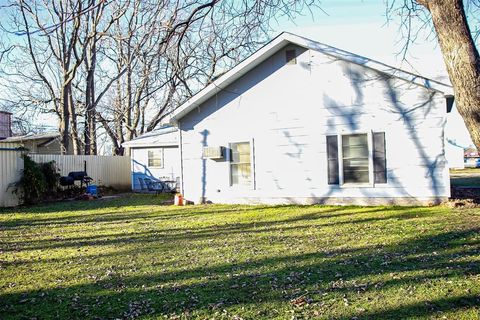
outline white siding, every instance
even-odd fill
[[[449,168],[454,169],[464,169],[465,167],[464,154],[464,150],[462,147],[455,145],[448,141],[446,141],[445,144],[445,154]]]
[[[64,176],[73,171],[83,171],[85,162],[86,161],[87,174],[93,179],[93,184],[115,188],[119,190],[130,190],[130,157],[110,156],[68,155],[56,155],[30,154],[30,156],[35,162],[40,163],[55,161],[57,166],[60,170],[60,174]]]
[[[322,201],[327,198],[358,199],[395,198],[401,198],[424,201],[448,197],[450,192],[449,177],[444,155],[443,130],[446,114],[444,97],[440,94],[401,80],[390,78],[364,67],[331,58],[315,51],[296,48],[302,52],[295,65],[285,65],[284,49],[279,51],[254,69],[180,120],[184,169],[183,191],[186,198],[198,203],[202,198],[215,202],[303,202]],[[387,170],[388,184],[365,188],[355,187],[331,186],[327,184],[326,135],[360,133],[374,130],[386,133]],[[255,158],[255,189],[229,187],[229,162],[201,159],[203,145],[227,147],[229,143],[254,140]]]
[[[139,178],[150,178],[156,179],[167,178],[170,180],[175,180],[180,177],[180,161],[179,148],[175,146],[168,146],[164,147],[132,148],[131,151],[132,163],[131,167],[132,173],[132,190],[141,190]],[[150,167],[148,165],[148,150],[159,150],[163,148],[163,158],[164,162],[162,168]]]
[[[23,161],[21,158],[21,152],[13,150],[4,150],[7,149],[14,149],[22,146],[20,144],[12,143],[0,143],[0,153],[0,207],[7,207],[19,205],[19,199],[16,194],[13,193],[14,188],[13,184],[19,181],[21,177],[21,173],[23,169]]]

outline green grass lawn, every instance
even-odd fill
[[[175,207],[161,205],[162,197],[135,196],[114,200],[60,203],[23,209],[0,211],[0,319],[102,319],[106,318],[177,319],[204,318],[227,319],[370,319],[409,318],[480,319],[480,209],[451,209],[444,207],[343,207],[321,206],[229,206],[219,205]]]
[[[480,168],[464,168],[466,169],[450,170],[451,184],[452,186],[475,187],[480,187]]]

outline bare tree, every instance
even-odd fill
[[[1,65],[4,56],[5,56],[15,48],[13,47],[15,46],[11,45],[7,47],[3,44],[0,43],[0,63]]]
[[[88,43],[84,62],[85,84],[85,89],[84,94],[85,98],[84,127],[84,148],[85,154],[97,155],[97,151],[96,134],[97,134],[96,119],[96,107],[105,93],[109,90],[115,79],[110,80],[103,84],[102,90],[97,96],[96,85],[96,79],[97,59],[99,48],[102,40],[109,30],[125,12],[128,7],[128,3],[123,3],[106,13],[107,2],[101,1],[97,4],[97,0],[89,0],[89,6],[95,8],[85,15],[86,32],[91,30],[88,36]],[[117,77],[122,76],[123,72],[120,72]]]
[[[80,38],[81,16],[87,11],[93,9],[82,1],[45,2],[20,0],[11,6],[21,18],[14,17],[12,21],[17,30],[17,35],[24,35],[25,42],[16,45],[17,52],[22,57],[14,56],[12,62],[14,73],[10,73],[11,79],[17,86],[9,86],[15,89],[16,93],[22,93],[19,100],[9,102],[34,108],[43,106],[46,110],[55,112],[59,119],[59,130],[61,137],[62,152],[66,153],[70,146],[70,140],[73,140],[73,152],[79,155],[81,148],[78,133],[75,104],[72,83],[83,60],[88,39],[83,39],[83,46],[79,46]],[[27,68],[30,64],[33,68]]]
[[[130,0],[67,0],[61,1],[33,0],[10,0],[7,6],[11,14],[10,21],[0,23],[6,34],[15,34],[13,54],[3,54],[3,60],[7,60],[6,67],[0,67],[9,82],[4,84],[9,97],[3,99],[7,104],[32,115],[38,112],[52,113],[58,116],[63,152],[67,152],[73,140],[73,153],[97,154],[97,132],[110,138],[115,154],[123,154],[122,143],[159,126],[174,108],[252,52],[267,40],[270,21],[282,15],[292,16],[314,4],[314,0],[239,1],[223,0],[174,0],[152,1]]]
[[[394,12],[398,12],[403,19],[403,25],[407,32],[407,36],[405,49],[408,49],[408,44],[415,40],[415,32],[412,21],[420,19],[422,26],[429,26],[432,22],[442,53],[447,71],[455,91],[456,106],[464,121],[472,139],[477,148],[480,149],[480,62],[478,49],[474,39],[478,39],[479,29],[475,25],[478,21],[480,10],[480,1],[476,0],[466,1],[466,5],[462,0],[404,0],[390,2],[389,9]],[[468,15],[474,28],[470,29]]]
[[[290,1],[277,1],[275,5],[269,2],[247,1],[196,1],[184,2],[180,1],[162,2],[155,4],[138,0],[131,3],[131,8],[112,28],[108,48],[104,53],[115,66],[116,73],[112,77],[124,72],[123,76],[116,79],[115,94],[110,94],[97,112],[97,117],[111,139],[115,154],[123,154],[122,143],[148,131],[155,129],[175,107],[255,50],[267,39],[268,22],[278,14],[290,14],[304,8],[295,6],[306,2]]]

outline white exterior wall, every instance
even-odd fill
[[[159,179],[167,176],[171,180],[175,180],[180,177],[180,161],[179,148],[176,146],[167,146],[163,147],[156,147],[134,148],[131,149],[132,165],[132,190],[142,190],[138,178],[148,178]],[[158,150],[163,148],[163,168],[148,167],[148,150]],[[178,132],[174,133],[178,135]]]
[[[214,97],[202,104],[179,121],[181,131],[183,162],[183,191],[185,198],[196,203],[202,200],[226,203],[299,203],[324,202],[343,203],[350,202],[367,203],[413,201],[427,201],[449,197],[450,190],[448,169],[445,162],[443,128],[446,118],[446,107],[443,95],[404,81],[386,77],[372,70],[341,60],[337,60],[312,50],[297,49],[300,53],[296,65],[285,65],[284,49],[278,52]],[[387,161],[387,183],[368,187],[354,187],[327,185],[327,174],[326,135],[372,132],[385,132]],[[252,141],[254,152],[253,173],[254,185],[250,188],[231,187],[229,181],[229,162],[201,158],[203,146],[228,146],[231,142]]]

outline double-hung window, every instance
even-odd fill
[[[351,135],[342,135],[342,153],[343,175],[343,183],[369,183],[369,151],[367,134],[355,134]]]
[[[230,154],[230,183],[232,186],[239,185],[247,186],[251,186],[252,182],[251,157],[251,151],[250,142],[241,142],[237,143],[231,143],[230,146],[231,153]]]
[[[372,185],[375,183],[387,183],[386,167],[385,136],[385,132],[374,132],[370,134],[364,133],[357,134],[337,135],[327,136],[327,150],[328,184],[366,184]]]
[[[154,149],[148,150],[148,167],[155,168],[163,168],[163,148],[157,148],[159,149]]]

